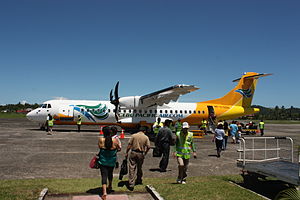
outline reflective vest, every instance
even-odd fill
[[[157,133],[158,135],[159,129],[163,127],[163,123],[161,121],[158,125],[158,122],[155,122],[153,126],[154,128],[153,127],[153,131],[156,135]]]
[[[259,122],[259,129],[264,129],[264,124],[266,123],[262,122]]]
[[[52,120],[48,120],[48,126],[53,126],[54,122],[54,118],[50,119]]]
[[[82,121],[82,117],[80,115],[78,118],[77,125],[81,125]]]
[[[179,133],[182,129],[182,123],[180,122],[176,122],[175,127],[176,130],[174,131],[178,132],[179,130]]]
[[[190,154],[195,151],[195,147],[193,141],[193,134],[192,132],[188,132],[185,136],[182,131],[177,131],[176,134],[177,138],[175,147],[176,149],[176,156],[181,157],[185,159],[189,159],[190,158]]]
[[[201,127],[203,128],[206,128],[207,126],[207,121],[206,120],[202,120],[201,124],[202,123]]]

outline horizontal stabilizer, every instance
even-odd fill
[[[266,77],[264,76],[274,75],[270,73],[268,74],[261,73],[261,74],[254,75],[250,76],[244,77],[246,79],[253,78]],[[238,78],[238,79],[233,80],[233,82],[236,82],[240,80],[242,78]]]

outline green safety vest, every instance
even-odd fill
[[[176,130],[176,132],[183,130],[182,129],[182,123],[180,122],[176,122],[175,126]]]
[[[202,122],[200,123],[202,123],[201,127],[204,128],[206,128],[207,124],[207,121],[206,120],[202,120]]]
[[[158,134],[159,130],[159,129],[163,127],[163,123],[161,121],[159,124],[160,127],[158,127],[158,122],[155,122],[153,126],[154,126],[153,132],[156,134]]]
[[[176,134],[177,138],[175,147],[176,149],[176,156],[181,157],[185,158],[183,159],[188,159],[190,158],[190,154],[195,151],[195,147],[193,141],[193,134],[192,132],[188,132],[186,136],[184,137],[183,133],[181,131],[177,131]]]
[[[259,122],[259,127],[260,129],[264,129],[264,122]]]
[[[53,126],[54,122],[54,118],[51,119],[53,120],[48,120],[48,126]]]
[[[82,121],[82,117],[81,116],[78,118],[77,125],[81,125]]]

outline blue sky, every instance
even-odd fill
[[[300,1],[292,0],[253,0],[249,1],[213,0],[202,1],[154,0],[143,1],[119,0],[102,1],[98,0],[12,0],[8,1],[0,1],[0,65],[1,69],[0,90],[0,104],[16,103],[23,101],[38,103],[58,97],[77,99],[108,100],[110,90],[120,80],[119,96],[142,95],[177,84],[191,84],[200,87],[201,89],[181,97],[180,102],[197,102],[221,97],[236,85],[231,81],[240,77],[243,72],[250,71],[275,74],[259,80],[253,103],[269,107],[280,106],[291,107],[300,107],[299,77],[300,67]]]

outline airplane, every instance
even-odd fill
[[[118,93],[119,83],[118,81],[114,90],[110,90],[110,101],[82,100],[50,100],[43,103],[40,107],[29,112],[26,117],[30,120],[35,122],[39,122],[42,128],[45,124],[48,113],[54,116],[54,125],[75,125],[79,115],[82,117],[82,125],[116,125],[126,129],[136,129],[141,126],[145,126],[150,129],[157,118],[161,118],[161,121],[169,120],[176,121],[179,119],[183,122],[187,122],[191,125],[199,126],[204,118],[212,123],[216,120],[227,120],[259,112],[259,108],[252,108],[251,104],[255,90],[258,78],[270,75],[261,73],[249,72],[245,72],[242,77],[233,81],[238,83],[235,87],[224,96],[220,98],[202,102],[190,103],[182,103],[177,101],[180,96],[194,91],[200,89],[193,85],[187,85],[181,84],[173,86],[142,96],[133,96],[119,97]]]

